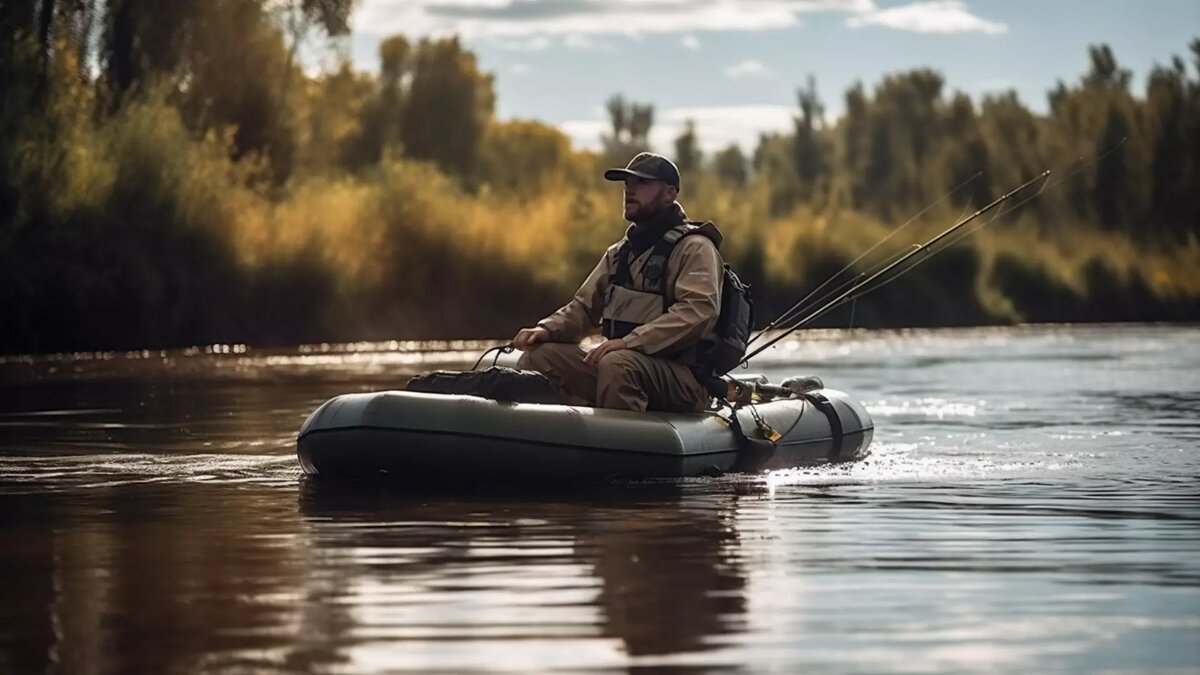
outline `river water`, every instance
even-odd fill
[[[294,434],[309,411],[336,393],[399,387],[412,372],[463,361],[477,345],[327,344],[268,352],[240,347],[2,359],[0,367],[0,672],[344,672],[509,670],[570,672],[651,668],[762,672],[1197,672],[1200,668],[1200,330],[1194,327],[1104,326],[881,332],[812,332],[771,352],[755,368],[778,381],[784,374],[813,373],[865,403],[877,426],[871,457],[854,465],[677,482],[618,483],[479,492],[329,484],[303,479],[295,458]]]

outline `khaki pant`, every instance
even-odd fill
[[[671,360],[649,356],[633,350],[619,350],[608,353],[595,365],[583,363],[584,352],[576,343],[542,343],[521,355],[519,368],[542,372],[553,382],[568,404],[639,411],[692,412],[702,410],[708,405],[710,396],[687,367]]]

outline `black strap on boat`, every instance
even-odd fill
[[[800,393],[801,397],[810,402],[829,420],[832,444],[829,456],[830,461],[836,460],[841,455],[844,436],[843,427],[835,406],[829,398],[819,391]]]

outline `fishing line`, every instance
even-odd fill
[[[1091,160],[1078,166],[1052,182],[1047,181],[1037,193],[999,212],[990,219],[975,227],[951,241],[946,247],[951,246],[981,229],[1002,216],[1006,215],[1040,195],[1045,191],[1052,189],[1083,172],[1084,170],[1097,164],[1118,150],[1128,138],[1123,136],[1119,141]],[[1079,157],[1072,163],[1085,161],[1083,157]]]
[[[835,288],[829,290],[819,298],[814,300],[792,314],[793,318],[804,314],[842,293],[846,289],[862,281],[878,271],[892,264],[918,246],[916,243],[895,253],[877,265],[843,282]]]
[[[855,285],[838,297],[796,322],[791,326],[743,358],[741,363],[745,363],[758,354],[766,350],[791,333],[852,297],[857,297],[863,294],[863,289],[874,289],[871,284],[895,267],[904,263],[919,252],[925,252],[926,256],[922,260],[926,259],[940,242],[974,220],[1007,201],[1030,186],[1047,178],[1051,172],[1047,170],[997,198],[968,217],[956,223],[928,241],[914,248],[887,267],[877,272],[863,282]]]
[[[952,196],[966,186],[981,177],[983,172],[979,171],[974,174],[933,202],[926,206],[837,272],[831,276],[786,310],[766,326],[751,337],[747,344],[748,347],[770,330],[790,320],[800,314],[805,312],[799,308],[817,304],[819,300],[807,305],[811,297],[815,295],[835,279],[854,267],[856,264],[934,207]]]
[[[1051,189],[1060,185],[1102,161],[1120,148],[1126,142],[1127,136],[1123,138],[1089,161],[1084,162],[1082,156],[1071,163],[1083,162],[1055,180],[1050,180],[1051,172],[1047,171],[1017,189],[1019,190],[1039,179],[1045,178],[1035,193],[1000,210],[991,217],[972,228],[962,232],[942,243],[937,241],[940,237],[921,245],[915,245],[907,251],[903,251],[898,255],[858,277],[869,276],[868,281],[861,282],[861,286],[853,287],[843,297],[839,298],[820,310],[821,315],[848,302],[854,302],[860,297],[880,289],[898,279],[928,259],[940,253],[1003,216],[1011,213]],[[879,279],[875,278],[882,272],[899,263],[902,259],[910,256],[923,249],[926,255],[906,267],[900,268],[893,275]],[[795,311],[796,305],[788,311],[789,318],[798,316],[827,298],[834,296],[839,290],[853,285],[853,280],[844,283],[837,288],[825,294],[822,298],[807,305],[803,311]],[[806,318],[785,331],[784,335],[790,333],[819,316],[815,315]],[[980,176],[983,172],[979,172],[957,187],[949,194],[957,191]],[[826,281],[822,287],[847,270],[848,266]],[[890,235],[867,251],[868,253],[886,241]],[[776,326],[785,321],[778,319],[771,325]],[[815,291],[805,297],[798,305],[802,303],[815,293]],[[750,355],[756,355],[762,351],[761,347]],[[865,252],[855,262],[866,256]],[[941,198],[935,204],[945,199],[947,195]],[[763,328],[763,333],[771,327]],[[754,338],[761,337],[761,332]],[[965,214],[969,206],[962,212]],[[914,220],[910,219],[905,225]],[[976,214],[972,219],[981,214]],[[951,228],[950,232],[957,228]]]
[[[911,265],[898,269],[892,276],[884,278],[871,287],[858,290],[854,294],[830,308],[835,308],[848,301],[855,301],[860,297],[878,290],[892,283],[917,267],[924,262],[946,250],[966,237],[992,222],[1005,213],[1009,213],[1018,206],[1027,203],[1045,191],[1049,182],[1049,170],[1043,174],[1047,179],[1042,184],[1034,195],[1021,201],[1015,206],[994,216],[946,243],[935,248],[931,245],[925,249],[925,256],[914,261]]]

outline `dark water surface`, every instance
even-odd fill
[[[438,358],[462,361],[472,344],[437,357],[413,354],[408,344],[342,345],[266,353],[238,348],[6,360],[0,369],[0,672],[417,671],[492,669],[577,671],[653,667],[786,672],[1197,672],[1200,668],[1200,328],[1137,326],[811,334],[778,350],[755,368],[772,376],[812,372],[864,402],[878,424],[871,458],[856,465],[755,476],[475,494],[322,484],[302,479],[294,454],[294,434],[307,413],[332,394],[394,387]]]

